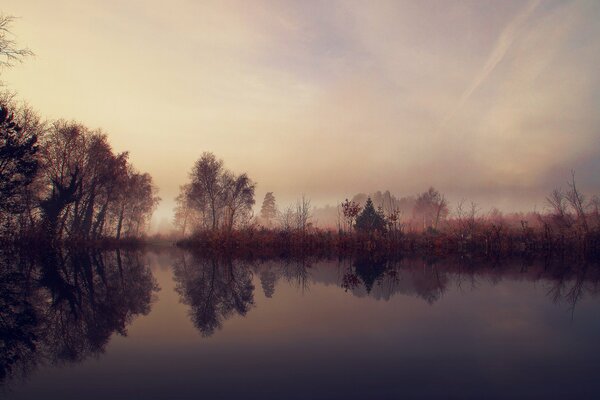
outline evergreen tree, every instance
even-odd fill
[[[5,106],[0,105],[0,212],[17,213],[22,212],[22,209],[25,204],[22,198],[25,194],[25,190],[35,177],[38,167],[38,161],[36,155],[38,150],[37,141],[37,136],[24,131],[13,119],[13,115],[8,110]]]
[[[363,210],[356,219],[355,225],[355,229],[360,232],[367,233],[371,233],[377,231],[384,232],[386,227],[385,219],[381,212],[374,209],[373,202],[369,196]]]
[[[266,220],[269,221],[277,216],[277,211],[275,198],[272,192],[267,192],[264,198],[261,209],[261,217]]]

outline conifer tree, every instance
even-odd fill
[[[386,227],[385,219],[381,211],[377,211],[374,207],[371,199],[369,196],[362,212],[357,216],[355,225],[355,229],[360,232],[367,233],[371,233],[376,231],[380,232],[384,232]]]
[[[277,216],[277,211],[275,198],[272,192],[267,192],[264,198],[261,209],[261,217],[266,220],[269,221]]]

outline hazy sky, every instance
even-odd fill
[[[32,49],[37,55],[3,73],[3,80],[46,117],[76,119],[93,128],[103,127],[116,151],[129,150],[135,167],[152,174],[161,192],[160,216],[169,216],[179,185],[185,183],[190,167],[203,151],[212,151],[236,172],[246,171],[258,184],[258,203],[266,191],[273,191],[283,203],[305,192],[317,204],[334,203],[357,192],[387,189],[398,195],[414,194],[433,184],[455,200],[464,197],[509,208],[543,207],[544,195],[556,184],[563,184],[574,168],[585,190],[600,193],[600,1],[277,1],[56,1],[3,0],[0,12],[19,17],[12,27],[19,43]]]

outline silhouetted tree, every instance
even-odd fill
[[[136,172],[129,163],[127,153],[114,154],[105,134],[99,130],[93,131],[78,123],[58,120],[49,125],[42,121],[37,114],[26,105],[14,107],[14,94],[0,93],[0,225],[6,233],[9,221],[11,231],[33,233],[37,227],[50,239],[76,238],[86,240],[113,234],[119,237],[124,224],[128,235],[140,235],[159,199],[149,175]],[[18,47],[11,38],[9,28],[14,18],[0,15],[0,68],[9,66],[32,54],[30,50]]]
[[[573,170],[571,181],[567,184],[569,185],[569,189],[566,194],[566,198],[569,203],[574,211],[577,217],[577,221],[580,228],[584,235],[585,235],[589,232],[589,228],[587,218],[587,207],[588,205],[585,200],[585,196],[579,191],[576,184],[575,175]]]
[[[357,216],[355,225],[355,229],[360,232],[365,233],[369,233],[378,232],[382,233],[386,231],[386,224],[384,216],[383,217],[382,212],[375,210],[373,203],[369,196],[361,213]]]
[[[128,163],[128,153],[114,154],[105,134],[99,131],[91,131],[81,124],[59,120],[52,124],[42,143],[41,157],[43,164],[42,172],[44,183],[40,205],[43,212],[43,225],[47,233],[52,237],[64,237],[86,239],[114,235],[118,240],[124,232],[128,237],[142,234],[159,199],[150,175],[138,172]]]
[[[14,120],[14,117],[5,106],[0,104],[0,213],[20,213],[24,211],[26,191],[27,188],[35,178],[38,168],[37,151],[38,153],[37,134],[24,131]]]
[[[346,199],[341,205],[344,218],[347,225],[350,230],[354,227],[354,223],[357,217],[361,211],[361,206],[357,202]]]
[[[224,223],[227,230],[231,232],[236,224],[242,224],[250,219],[252,212],[252,207],[255,202],[254,198],[256,186],[245,173],[237,176],[227,171],[222,177],[223,185],[223,193],[224,215],[225,219]]]
[[[213,230],[220,228],[231,230],[237,225],[243,224],[250,218],[254,201],[255,184],[246,174],[236,175],[224,168],[223,161],[216,158],[214,154],[206,152],[195,163],[190,174],[191,182],[185,188],[188,205],[194,209],[198,216],[203,216],[209,220],[208,226]]]
[[[189,193],[189,199],[196,209],[201,210],[208,209],[211,220],[211,226],[214,231],[218,227],[219,219],[219,214],[222,207],[222,202],[223,188],[221,184],[221,178],[224,172],[223,161],[216,159],[215,155],[206,151],[195,164],[190,175],[191,177],[191,187]]]
[[[10,67],[16,62],[20,62],[25,57],[33,54],[28,48],[20,48],[11,37],[10,27],[15,17],[0,15],[0,69],[3,67]]]

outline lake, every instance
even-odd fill
[[[386,259],[365,255],[349,259],[318,260],[314,259],[232,260],[225,256],[211,258],[168,247],[138,251],[51,251],[26,257],[6,251],[1,254],[0,291],[0,397],[10,399],[226,399],[249,398],[271,399],[522,398],[598,398],[600,394],[600,266],[573,261],[522,259],[499,260],[412,258]]]

